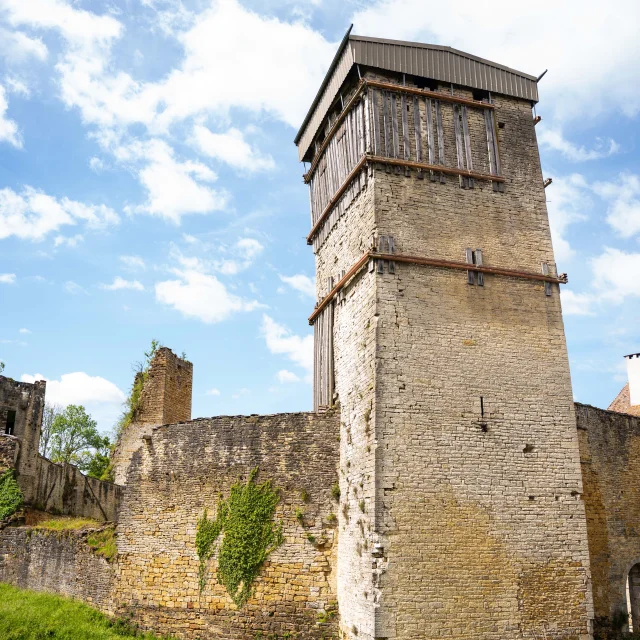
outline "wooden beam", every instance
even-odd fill
[[[315,320],[344,286],[364,268],[370,259],[384,260],[440,268],[469,271],[469,263],[417,256],[403,255],[392,253],[382,253],[370,251],[365,253],[349,270],[332,289],[320,302],[309,317],[309,324],[313,325]],[[533,272],[480,265],[475,263],[472,270],[475,272],[536,281],[541,281],[547,283],[565,284],[569,281],[567,275],[563,273],[557,277]]]
[[[363,79],[359,84],[353,96],[345,106],[333,124],[319,148],[318,148],[309,170],[303,177],[306,184],[310,182],[312,176],[323,153],[324,152],[333,136],[356,102],[366,85],[366,83]]]
[[[455,103],[483,109],[495,109],[495,105],[488,103],[471,99],[455,96],[448,93],[425,90],[398,84],[369,80],[365,80],[368,86],[382,89],[427,97],[443,101]]]
[[[365,156],[369,162],[384,163],[393,165],[404,166],[411,168],[435,171],[452,175],[463,176],[484,180],[498,182],[505,182],[505,178],[498,175],[488,174],[471,171],[461,168],[462,169],[412,161],[408,161],[401,159],[389,158],[370,155]]]
[[[364,155],[349,174],[332,199],[330,200],[312,228],[307,237],[307,244],[312,244],[313,238],[321,227],[324,222],[331,212],[332,209],[337,203],[340,198],[348,188],[350,184],[357,175],[360,170],[366,165],[368,156]]]

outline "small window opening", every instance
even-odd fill
[[[16,412],[10,409],[7,413],[7,418],[5,430],[5,434],[10,435],[14,435],[15,428]]]
[[[418,77],[414,77],[413,80],[416,86],[421,89],[431,91],[437,91],[438,88],[438,84],[436,80],[426,78]]]
[[[629,572],[626,582],[626,594],[628,621],[629,632],[640,629],[640,564],[635,564]]]
[[[490,96],[488,91],[480,89],[473,89],[472,94],[474,100],[481,101],[489,101]]]
[[[505,127],[505,123],[503,122],[498,122],[498,128],[500,129],[504,129]]]
[[[480,396],[480,403],[481,413],[481,417],[484,417],[484,400],[482,396]],[[474,262],[475,264],[475,259]]]

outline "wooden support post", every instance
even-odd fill
[[[435,103],[438,146],[438,164],[445,166],[444,136],[440,101],[436,99]],[[446,180],[445,175],[441,172],[440,177],[440,182],[445,184]]]
[[[465,250],[465,256],[467,264],[474,265],[474,258],[473,251],[470,247]],[[469,270],[467,272],[467,281],[469,285],[475,285],[475,271]]]
[[[482,251],[481,249],[476,249],[474,253],[474,263],[478,266],[483,266],[483,262]],[[477,282],[478,286],[484,286],[484,272],[477,272]]]
[[[546,189],[551,183],[552,185],[553,179],[551,178],[546,178],[543,183],[543,187]]]

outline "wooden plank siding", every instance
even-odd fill
[[[496,192],[504,189],[504,181],[501,171],[493,104],[463,99],[443,93],[410,89],[399,85],[390,89],[394,85],[362,81],[355,96],[348,101],[343,112],[338,115],[326,126],[331,137],[324,140],[305,179],[310,185],[312,231],[307,239],[317,252],[335,224],[367,183],[367,164],[374,160],[386,164],[387,171],[394,167],[410,176],[412,169],[420,179],[426,175],[445,184],[447,175],[457,175],[462,188],[473,188],[475,180],[490,180]],[[446,149],[443,120],[454,123],[455,139],[455,164],[448,164],[454,157],[453,149]],[[441,165],[442,171],[434,170]],[[474,170],[476,160],[478,169]]]

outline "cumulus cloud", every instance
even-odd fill
[[[538,135],[538,141],[541,148],[556,151],[560,153],[568,160],[574,162],[580,162],[605,158],[619,152],[621,146],[612,139],[597,138],[595,148],[588,149],[584,146],[573,143],[566,139],[563,135],[561,129],[549,129],[543,128]]]
[[[591,208],[592,202],[589,192],[589,187],[584,177],[578,173],[563,177],[555,178],[552,186],[547,191],[547,205],[551,232],[555,256],[559,262],[570,260],[576,253],[565,236],[569,225],[588,219],[584,212]]]
[[[22,148],[23,144],[16,122],[6,117],[6,115],[8,108],[8,102],[6,98],[6,89],[0,84],[0,142],[7,142],[17,148]]]
[[[103,205],[90,205],[71,200],[65,197],[61,199],[48,195],[29,186],[27,186],[19,193],[10,188],[0,189],[0,239],[15,236],[22,239],[40,241],[47,235],[63,226],[84,223],[89,229],[100,229],[119,222],[119,216],[111,209]]]
[[[314,280],[303,274],[296,274],[292,276],[286,276],[280,275],[280,280],[301,293],[312,298],[316,298],[316,289]]]
[[[272,354],[283,355],[296,364],[302,367],[310,374],[313,368],[313,335],[309,334],[305,336],[294,335],[288,328],[276,322],[269,316],[264,314],[262,320],[261,332],[265,340],[267,348]]]
[[[594,315],[593,306],[596,301],[592,294],[576,293],[570,290],[561,289],[561,298],[563,314],[566,315]]]
[[[273,169],[275,164],[271,155],[262,155],[258,149],[252,146],[246,141],[243,133],[236,128],[232,128],[224,133],[214,133],[204,126],[196,125],[193,131],[194,144],[203,154],[230,165],[235,168],[249,172],[254,172]]]
[[[23,63],[32,59],[43,61],[48,57],[48,51],[46,45],[39,39],[30,37],[22,32],[9,30],[4,28],[0,28],[0,55],[6,59],[11,63]],[[0,2],[1,8],[4,2]]]
[[[16,281],[16,275],[13,273],[0,273],[0,283],[5,284],[14,284]]]
[[[607,214],[607,221],[621,237],[628,238],[640,233],[640,176],[628,173],[622,173],[616,180],[596,182],[593,187],[594,192],[609,203]]]
[[[220,396],[221,394],[221,392],[216,388],[212,388],[206,391],[206,395],[215,396]]]
[[[67,293],[74,295],[82,294],[89,295],[85,288],[80,285],[74,281],[70,280],[65,283],[64,288]]]
[[[56,236],[54,240],[54,246],[57,247],[64,245],[73,248],[77,246],[84,240],[84,236],[80,234],[75,235],[70,237],[66,237],[61,235]]]
[[[605,247],[603,253],[593,259],[591,263],[595,284],[600,299],[610,303],[620,303],[627,297],[640,297],[640,253],[630,253],[610,247]]]
[[[34,375],[26,374],[21,375],[21,381],[32,383],[38,380],[47,380],[45,400],[49,403],[59,405],[64,407],[71,404],[84,406],[87,410],[98,422],[100,428],[105,429],[113,425],[120,411],[126,396],[115,384],[100,376],[92,376],[84,372],[75,372],[61,375],[59,380],[50,380],[38,373]]]
[[[120,146],[115,149],[116,158],[125,163],[143,163],[136,171],[140,182],[147,192],[147,200],[145,204],[128,208],[129,212],[145,213],[160,217],[179,225],[182,215],[196,213],[207,213],[225,208],[229,196],[223,191],[216,190],[205,184],[217,181],[217,175],[204,164],[192,161],[180,161],[176,159],[172,148],[159,138],[144,142],[136,142],[128,146]]]
[[[142,270],[146,268],[146,265],[143,259],[139,256],[131,255],[132,256],[123,255],[118,258],[123,264],[127,268],[133,270]]]
[[[290,371],[286,370],[281,370],[275,375],[280,383],[291,383],[300,381],[300,378],[294,373]]]
[[[157,301],[172,307],[187,317],[196,318],[206,323],[215,323],[223,321],[235,313],[251,311],[261,306],[257,301],[246,300],[242,297],[232,293],[228,289],[216,276],[209,272],[204,264],[196,258],[187,258],[177,255],[178,266],[171,271],[178,278],[155,283],[155,296]]]
[[[116,276],[112,284],[101,284],[100,287],[101,289],[109,291],[125,290],[129,290],[144,291],[144,286],[139,281],[135,280],[126,280],[120,277],[121,276]]]
[[[640,41],[637,36],[637,26],[640,20],[640,4],[635,0],[616,0],[605,4],[597,0],[584,0],[577,15],[574,3],[544,0],[534,3],[515,3],[510,0],[497,0],[492,3],[491,18],[487,18],[486,5],[470,0],[446,3],[425,2],[421,0],[384,0],[364,5],[353,16],[354,32],[363,35],[424,41],[458,48],[534,75],[550,68],[540,86],[546,109],[561,119],[592,118],[607,110],[621,111],[631,117],[640,111],[640,65],[629,65],[628,61],[639,59]]]
[[[25,328],[20,328],[19,331],[20,334],[31,334],[31,332],[29,329]]]

